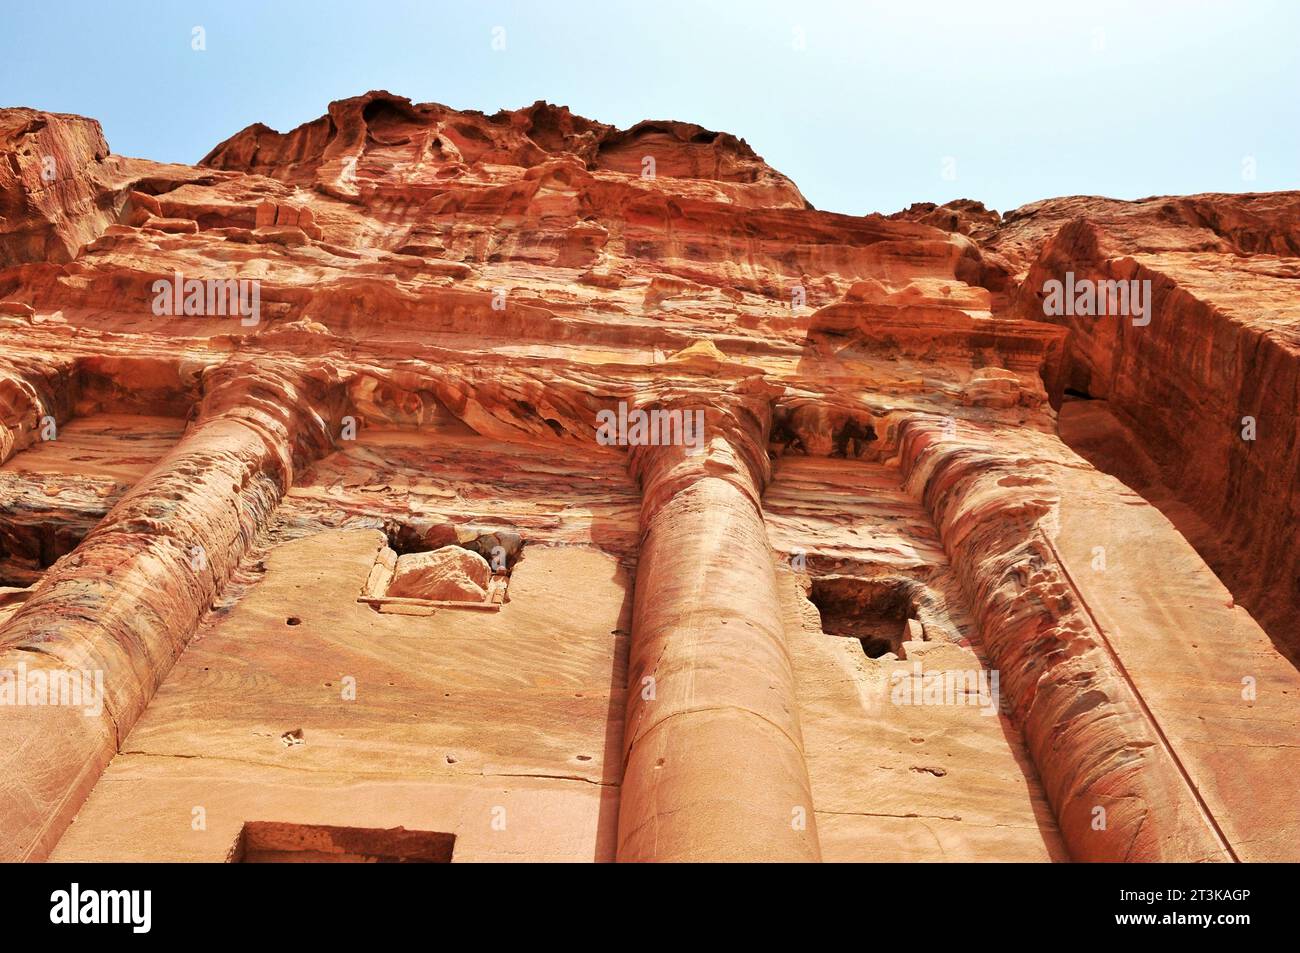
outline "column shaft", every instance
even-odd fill
[[[292,481],[294,449],[300,417],[283,380],[238,378],[205,401],[201,416],[167,456],[124,497],[74,551],[51,568],[21,610],[0,631],[0,672],[22,673],[28,684],[102,686],[102,706],[92,699],[74,707],[53,698],[0,709],[0,860],[38,860],[46,856],[143,710],[251,542]]]
[[[618,855],[620,861],[820,860],[811,795],[798,721],[793,674],[780,612],[772,557],[760,508],[761,470],[767,470],[761,431],[738,436],[714,433],[706,450],[693,457],[681,447],[643,447],[633,453],[643,486],[642,540],[636,580]]]

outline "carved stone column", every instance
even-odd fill
[[[0,712],[0,860],[39,860],[46,856],[145,707],[259,529],[292,483],[295,466],[320,454],[329,444],[329,429],[291,374],[268,367],[224,366],[210,373],[198,418],[168,455],[126,495],[73,552],[52,567],[20,610],[0,630],[0,673],[22,674],[27,684],[69,686],[62,699],[4,707]],[[90,691],[70,706],[73,684]],[[96,705],[97,683],[102,685],[102,705]]]
[[[632,447],[632,465],[643,486],[642,537],[636,581],[625,738],[625,768],[620,805],[618,859],[624,861],[820,860],[820,852],[798,719],[793,674],[780,612],[772,557],[761,512],[760,492],[770,473],[766,452],[767,404],[704,407],[706,440],[696,453],[683,446]]]

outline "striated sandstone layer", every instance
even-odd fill
[[[1118,476],[1162,508],[1292,662],[1300,661],[1300,548],[1296,545],[1300,508],[1300,192],[1245,195],[1211,194],[1124,202],[1092,197],[1053,199],[1028,205],[1000,219],[972,203],[909,210],[906,219],[939,221],[980,241],[985,264],[980,280],[1005,299],[1010,313],[1060,324],[1071,332],[1066,357],[1052,381],[1062,437],[1099,468]],[[1044,285],[1069,273],[1077,280],[1151,282],[1150,323],[1084,315],[1045,315]],[[1102,407],[1081,406],[1079,399],[1105,402]]]
[[[866,218],[817,211],[741,139],[682,122],[647,121],[622,131],[544,103],[488,116],[372,91],[286,134],[257,124],[225,140],[194,168],[113,156],[92,119],[0,109],[0,744],[0,858],[34,860],[385,859],[427,849],[427,860],[1298,860],[1300,808],[1276,780],[1300,768],[1298,499],[1300,196],[1288,194],[1143,200],[1053,199],[1001,216],[970,200]],[[1152,281],[1150,322],[1045,314],[1042,287],[1065,274]]]

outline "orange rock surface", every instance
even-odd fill
[[[1300,569],[1295,542],[1300,519],[1300,194],[1212,195],[1132,201],[1050,199],[1001,216],[970,200],[860,218],[815,210],[741,139],[682,122],[648,121],[622,131],[544,103],[487,116],[372,91],[287,134],[257,124],[225,140],[194,168],[114,156],[92,119],[0,109],[0,857],[13,860],[366,860],[1300,860],[1300,804],[1277,779],[1300,769]],[[1069,280],[1150,282],[1149,319],[1048,313],[1045,288]]]

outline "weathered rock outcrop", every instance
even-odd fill
[[[21,109],[0,111],[0,847],[4,859],[257,859],[329,837],[354,857],[387,856],[396,826],[459,860],[1215,860],[1296,859],[1300,814],[1275,780],[1299,768],[1300,675],[1294,667],[1300,441],[1294,303],[1300,265],[1300,196],[1048,200],[1001,216],[972,200],[860,218],[815,210],[741,139],[681,122],[647,121],[622,131],[544,103],[488,116],[372,91],[286,134],[256,124],[224,141],[194,168],[112,156],[94,121]],[[1042,287],[1067,272],[1093,280],[1151,280],[1150,322],[1044,314]]]
[[[1300,661],[1300,555],[1295,528],[1300,517],[1300,332],[1297,289],[1300,278],[1300,193],[1207,195],[1122,202],[1090,198],[1053,199],[1016,210],[992,233],[985,246],[1009,262],[1012,308],[1024,318],[1053,321],[1071,330],[1055,402],[1066,392],[1107,402],[1119,433],[1129,432],[1137,443],[1114,460],[1101,444],[1090,460],[1111,472],[1129,467],[1135,453],[1155,467],[1138,489],[1157,499],[1243,604],[1266,626],[1278,647]],[[1136,321],[1127,316],[1044,315],[1044,285],[1069,273],[1078,281],[1147,283],[1150,290],[1149,314]],[[1072,407],[1063,411],[1062,435],[1073,443]]]

